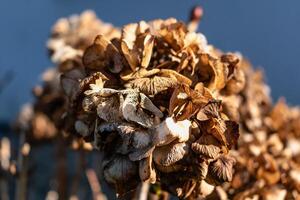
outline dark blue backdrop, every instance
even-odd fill
[[[300,0],[294,0],[285,1],[279,0],[253,0],[249,1],[233,0],[204,0],[200,1],[184,0],[154,0],[148,1],[134,0],[111,0],[107,1],[101,0],[0,0],[0,77],[8,70],[12,70],[16,73],[13,81],[0,95],[0,119],[13,119],[22,103],[32,100],[30,90],[38,82],[40,73],[47,67],[52,65],[47,57],[45,46],[50,28],[59,17],[81,12],[86,9],[94,9],[99,17],[118,26],[127,23],[143,19],[148,20],[156,18],[166,18],[172,16],[182,20],[186,20],[191,7],[196,4],[200,4],[204,7],[205,15],[200,29],[207,37],[209,42],[224,50],[239,51],[249,58],[256,66],[264,68],[267,79],[272,88],[272,94],[275,99],[284,95],[289,103],[296,104],[300,103],[300,95],[299,91],[300,81],[300,70],[299,66],[300,48]]]

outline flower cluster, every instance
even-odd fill
[[[62,135],[70,141],[74,147],[81,145],[88,147],[89,143],[104,154],[102,169],[105,180],[114,187],[119,195],[124,195],[136,188],[140,182],[153,183],[181,198],[232,199],[238,200],[247,199],[300,199],[300,141],[300,108],[290,107],[282,100],[273,106],[270,94],[270,90],[264,81],[262,71],[254,70],[249,62],[238,53],[224,53],[208,44],[204,35],[195,32],[202,10],[196,10],[198,14],[188,25],[174,19],[158,20],[129,24],[120,29],[101,21],[90,10],[81,15],[59,20],[53,28],[51,37],[47,43],[51,59],[58,67],[47,70],[43,77],[44,85],[35,87],[36,103],[31,107],[26,107],[20,116],[19,125],[32,140],[49,139]]]
[[[207,43],[205,36],[190,29],[182,22],[172,18],[165,20],[158,20],[128,24],[123,27],[119,36],[109,37],[100,33],[82,55],[82,64],[76,55],[65,60],[68,64],[61,77],[61,85],[68,99],[68,108],[64,120],[66,125],[65,130],[70,133],[74,133],[83,137],[86,141],[90,141],[95,147],[104,153],[105,158],[102,164],[104,176],[107,182],[115,188],[118,194],[122,195],[135,188],[140,181],[157,183],[172,193],[182,198],[198,195],[202,184],[218,185],[224,182],[231,181],[235,159],[227,154],[236,145],[239,135],[239,127],[237,121],[239,117],[238,107],[232,99],[236,99],[245,86],[245,76],[239,62],[241,55],[232,53],[223,53]]]
[[[300,199],[300,162],[299,158],[300,152],[300,143],[299,139],[300,133],[300,107],[289,107],[282,98],[273,106],[270,96],[270,90],[263,80],[263,74],[258,70],[253,70],[250,64],[244,60],[242,66],[246,76],[246,86],[240,94],[241,101],[239,110],[240,116],[240,127],[241,135],[237,149],[231,151],[231,154],[236,160],[232,182],[224,184],[216,189],[206,198],[211,199],[233,199],[237,200],[248,199],[263,199],[270,200],[275,199],[279,200],[290,199]]]
[[[97,18],[94,12],[90,11],[86,11],[79,15],[74,15],[68,18],[62,18],[53,26],[51,36],[47,44],[51,59],[57,66],[49,68],[41,75],[42,85],[38,85],[33,88],[33,93],[36,101],[32,104],[26,104],[22,109],[15,124],[18,131],[26,132],[26,137],[29,142],[36,142],[52,140],[58,137],[64,136],[66,142],[76,149],[80,146],[87,150],[91,149],[91,145],[83,140],[73,136],[72,134],[65,133],[62,128],[66,123],[63,119],[64,114],[68,108],[67,103],[67,99],[60,85],[60,74],[74,65],[80,66],[83,49],[87,48],[99,32],[109,38],[120,35],[120,31],[109,24],[103,22]]]

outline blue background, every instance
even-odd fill
[[[101,19],[119,26],[131,22],[161,18],[174,17],[186,21],[191,7],[196,4],[201,4],[204,8],[204,17],[199,30],[204,33],[210,43],[226,51],[239,51],[249,58],[256,67],[263,67],[269,83],[272,89],[272,95],[275,100],[280,96],[285,96],[288,102],[292,104],[300,104],[299,88],[300,84],[300,70],[299,66],[300,50],[300,0],[294,0],[285,1],[279,0],[253,0],[249,1],[233,0],[204,0],[200,1],[184,0],[153,0],[149,1],[135,0],[111,0],[107,1],[101,0],[0,0],[0,78],[7,71],[11,70],[15,73],[13,81],[0,93],[0,120],[10,120],[15,117],[21,105],[32,100],[31,89],[39,80],[39,75],[48,67],[52,65],[47,56],[45,45],[51,27],[58,18],[81,12],[86,9],[93,9]]]

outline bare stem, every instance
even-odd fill
[[[67,193],[66,188],[67,184],[66,165],[66,149],[63,140],[62,136],[59,136],[58,140],[57,141],[57,163],[58,163],[57,168],[57,172],[56,176],[57,176],[58,187],[57,192],[58,190],[59,199],[66,199],[67,197]]]
[[[27,179],[28,157],[30,150],[30,146],[27,142],[26,144],[26,136],[24,132],[21,132],[20,135],[20,139],[19,144],[20,146],[19,151],[17,164],[18,168],[19,174],[17,181],[17,188],[16,195],[16,199],[21,200],[25,200],[27,196]]]
[[[96,173],[94,169],[87,169],[86,171],[86,175],[92,191],[93,195],[93,199],[96,200],[106,200],[106,196],[102,193],[100,183],[98,180],[97,174]]]
[[[141,182],[141,184],[140,184],[136,194],[136,198],[134,199],[139,200],[147,200],[148,198],[148,194],[150,186],[149,182]]]
[[[76,198],[77,196],[77,192],[80,184],[81,176],[81,175],[85,168],[85,160],[84,155],[85,151],[80,148],[79,150],[78,161],[77,168],[75,174],[75,175],[72,181],[71,194],[72,198]]]

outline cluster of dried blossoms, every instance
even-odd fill
[[[62,18],[52,27],[52,33],[47,45],[52,62],[56,64],[55,68],[50,68],[45,71],[42,76],[43,85],[38,85],[33,88],[33,93],[35,97],[35,101],[33,105],[28,104],[24,106],[18,117],[16,127],[21,131],[25,132],[28,140],[31,142],[44,141],[50,140],[61,136],[68,138],[66,141],[70,142],[75,149],[82,145],[87,149],[91,148],[90,144],[86,143],[79,139],[69,134],[65,133],[62,128],[65,123],[62,119],[62,117],[68,107],[67,104],[67,100],[61,87],[60,86],[60,75],[74,65],[81,65],[81,58],[83,54],[83,50],[89,46],[97,34],[102,34],[109,38],[110,38],[120,35],[120,31],[109,24],[105,23],[98,19],[93,11],[86,11],[79,15],[75,15],[68,18]]]
[[[158,20],[127,25],[120,31],[109,24],[104,24],[91,13],[87,12],[80,16],[60,20],[54,27],[48,45],[52,60],[58,67],[47,72],[44,76],[44,86],[35,88],[34,92],[38,98],[31,115],[26,115],[31,129],[28,133],[49,137],[63,127],[67,135],[81,136],[105,154],[105,159],[102,164],[105,179],[121,195],[135,188],[140,181],[158,183],[161,187],[182,198],[231,199],[298,199],[300,190],[300,162],[298,158],[300,151],[299,133],[300,109],[288,107],[282,100],[273,107],[271,100],[269,88],[264,82],[262,72],[253,70],[251,65],[239,54],[225,54],[207,43],[205,38],[202,34],[194,32],[197,20],[193,20],[188,26],[174,19]],[[57,78],[61,74],[61,89]],[[237,144],[240,130],[241,136]]]
[[[90,151],[92,148],[91,144],[84,141],[83,139],[67,133],[62,128],[67,122],[63,120],[63,116],[68,108],[68,101],[60,85],[60,75],[74,65],[78,66],[81,65],[81,59],[83,54],[83,50],[89,46],[97,34],[102,34],[109,38],[120,35],[120,31],[109,24],[105,23],[98,19],[93,11],[86,11],[79,15],[75,15],[68,18],[61,19],[53,26],[51,37],[47,44],[51,60],[55,63],[56,67],[47,69],[42,76],[42,84],[34,87],[33,92],[35,99],[35,103],[25,105],[19,115],[16,124],[17,131],[22,132],[21,139],[25,134],[25,138],[20,142],[22,147],[24,142],[28,146],[44,144],[49,144],[49,141],[53,141],[57,150],[57,156],[53,164],[57,171],[54,180],[55,184],[54,191],[49,191],[48,196],[55,195],[59,195],[59,199],[66,199],[68,195],[79,195],[78,191],[72,191],[79,186],[79,177],[85,174],[83,160],[79,158],[79,164],[75,167],[81,169],[80,174],[75,174],[73,181],[69,187],[66,183],[66,171],[68,166],[65,149],[67,146],[77,150],[77,149]],[[96,180],[90,181],[90,177],[94,178],[93,170],[86,170],[86,174],[90,184]],[[18,166],[18,170],[22,170],[21,175],[17,178],[21,180],[22,172],[28,170],[25,165],[22,167]],[[17,188],[24,188],[29,187],[26,181],[18,181],[24,183],[20,187],[18,184]],[[19,195],[26,199],[25,189]],[[97,199],[100,196],[97,193]],[[68,188],[73,188],[69,190],[68,192]]]
[[[277,104],[272,105],[269,88],[264,82],[261,71],[254,71],[248,63],[245,61],[241,64],[246,76],[246,85],[240,94],[240,106],[239,110],[240,116],[239,120],[240,124],[241,135],[239,139],[238,148],[230,153],[236,160],[232,182],[224,184],[222,187],[217,187],[213,193],[209,196],[212,199],[232,199],[236,200],[251,199],[255,200],[262,199],[271,200],[300,199],[300,136],[300,107],[288,107],[282,98]]]
[[[143,21],[138,23],[125,25],[122,30],[120,35],[112,38],[100,33],[93,42],[84,52],[81,64],[78,56],[69,57],[66,61],[68,67],[62,71],[61,84],[69,100],[68,112],[64,117],[66,132],[79,134],[87,141],[91,141],[93,145],[105,154],[105,158],[102,164],[105,178],[116,190],[120,196],[137,187],[139,181],[158,183],[164,188],[181,198],[193,197],[200,195],[204,184],[218,185],[232,179],[232,170],[235,162],[234,158],[228,155],[229,150],[236,145],[239,134],[239,130],[237,122],[238,106],[230,99],[235,99],[244,87],[245,81],[244,73],[239,64],[239,56],[231,53],[225,54],[207,44],[205,36],[199,33],[189,30],[185,24],[172,18],[165,20],[155,20],[147,23]]]

